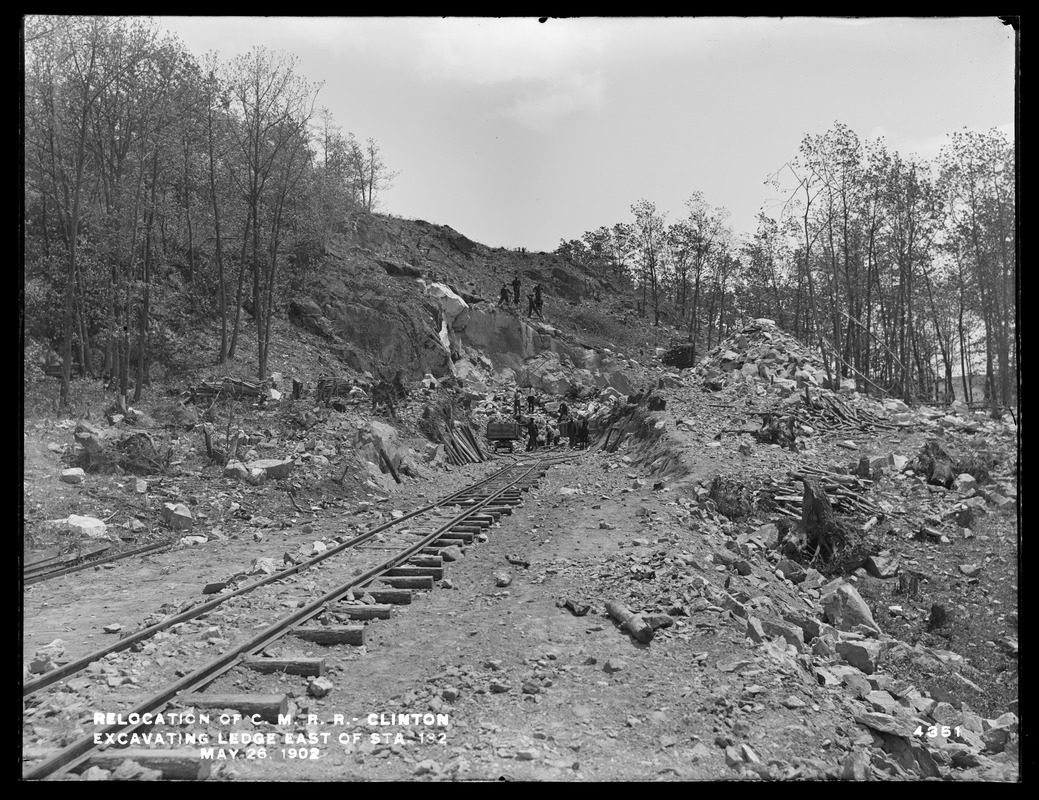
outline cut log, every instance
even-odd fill
[[[387,604],[351,605],[337,606],[337,612],[351,619],[359,620],[380,619],[389,619],[392,614],[392,605]]]
[[[447,535],[448,536],[437,539],[432,544],[438,548],[445,548],[453,546],[456,546],[463,549],[468,542],[464,540]]]
[[[218,709],[233,709],[237,711],[244,717],[251,717],[258,714],[265,721],[277,724],[280,715],[288,713],[288,696],[284,694],[272,694],[268,695],[252,694],[222,695],[191,695],[181,697],[184,701],[197,708]]]
[[[243,660],[242,665],[252,670],[266,674],[283,672],[287,674],[320,677],[324,674],[325,664],[324,658],[308,657],[284,658],[269,658],[251,657]]]
[[[427,576],[435,580],[442,580],[444,575],[444,566],[437,566],[404,565],[392,568],[386,571],[385,575],[389,577],[422,577]]]
[[[403,483],[398,474],[391,461],[382,447],[379,447],[379,455],[381,460],[397,484]]]
[[[377,579],[393,588],[402,589],[433,590],[434,586],[434,582],[433,578],[427,575],[423,576],[405,576],[395,577],[384,575]]]
[[[625,629],[639,641],[643,643],[648,643],[654,638],[655,632],[652,626],[648,624],[640,614],[635,614],[627,609],[624,605],[617,601],[607,601],[605,605],[608,613],[621,627]]]
[[[394,589],[380,588],[366,588],[365,591],[374,599],[376,604],[391,604],[395,605],[404,604],[410,604],[412,601],[412,592],[406,589],[392,588]]]
[[[359,646],[364,644],[364,634],[365,628],[362,624],[353,626],[319,627],[310,628],[304,627],[293,629],[292,634],[298,638],[311,642],[324,645],[338,645],[342,644]]]

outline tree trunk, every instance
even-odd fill
[[[803,481],[804,489],[802,504],[802,524],[806,533],[808,546],[826,561],[831,560],[834,554],[847,543],[847,535],[841,524],[837,520],[827,495],[818,480],[806,476]]]

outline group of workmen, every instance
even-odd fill
[[[575,419],[571,417],[570,411],[565,401],[560,403],[555,421],[550,417],[546,417],[545,435],[544,439],[546,446],[557,446],[562,438],[567,438],[571,448],[583,449],[588,447],[589,428],[587,417],[582,415]],[[533,413],[539,401],[532,387],[527,395],[527,420],[525,428],[528,441],[526,451],[535,451],[539,445],[539,429]],[[513,398],[513,415],[517,421],[521,421],[522,393],[517,386]]]
[[[506,307],[511,303],[517,306],[520,302],[521,279],[517,274],[512,281],[513,294],[510,301],[509,284],[502,284],[498,307]],[[542,318],[543,302],[543,286],[539,283],[535,285],[533,293],[527,293],[528,305],[527,317],[531,317],[535,314]]]

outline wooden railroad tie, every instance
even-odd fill
[[[197,695],[193,694],[189,696],[181,696],[182,700],[198,708],[234,709],[244,716],[252,716],[257,714],[264,720],[271,723],[277,724],[280,715],[288,714],[288,696],[284,694],[272,694],[268,695],[248,694],[226,695]]]
[[[409,589],[395,588],[366,588],[365,591],[375,600],[376,604],[388,604],[395,605],[410,604],[412,601],[412,593]]]
[[[314,657],[274,658],[250,657],[242,660],[242,665],[252,670],[266,674],[283,672],[287,674],[320,677],[324,674],[325,664],[324,658]]]
[[[359,646],[364,644],[365,625],[351,625],[349,626],[312,627],[302,627],[293,629],[292,634],[298,638],[319,644],[328,645],[352,645]]]
[[[427,576],[431,578],[435,581],[444,579],[444,566],[418,566],[404,565],[389,569],[384,575],[395,578],[400,577],[420,577]]]
[[[444,545],[434,545],[432,546],[424,547],[418,552],[424,556],[431,556],[439,558],[443,561],[441,554]]]
[[[433,590],[434,586],[434,579],[427,575],[401,576],[397,577],[384,575],[377,579],[382,581],[391,587],[397,589]]]
[[[341,605],[336,608],[337,612],[351,619],[358,620],[381,619],[390,619],[392,612],[392,605],[388,604],[351,604],[349,605]]]
[[[95,766],[103,769],[113,771],[125,760],[130,760],[147,769],[161,771],[163,779],[193,781],[207,779],[211,773],[213,760],[199,758],[199,748],[167,751],[145,748],[110,748],[91,755],[83,765],[85,770]]]
[[[449,533],[446,537],[442,537],[436,540],[433,544],[439,548],[443,548],[452,546],[463,547],[473,540],[465,540],[456,538]]]

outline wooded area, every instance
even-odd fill
[[[188,53],[180,41],[143,17],[28,16],[24,22],[24,315],[30,362],[55,349],[47,368],[61,377],[61,401],[67,404],[72,370],[109,379],[122,404],[139,398],[153,360],[161,359],[175,332],[218,319],[221,333],[218,362],[235,357],[246,311],[256,325],[258,380],[266,379],[270,329],[278,298],[303,292],[332,234],[378,208],[378,198],[393,179],[374,140],[359,142],[318,105],[320,88],[298,73],[296,57],[259,48],[226,60]],[[832,380],[854,379],[860,390],[939,402],[953,397],[997,407],[1017,405],[1016,151],[1001,132],[954,132],[934,163],[902,156],[836,122],[830,131],[804,137],[798,153],[766,180],[784,201],[775,219],[761,212],[754,235],[740,236],[727,225],[728,212],[693,191],[682,219],[672,222],[645,198],[631,206],[632,219],[562,242],[555,253],[638,293],[641,314],[684,330],[698,359],[745,317],[766,317],[822,351]],[[976,375],[985,375],[979,397]]]
[[[952,133],[935,163],[888,151],[882,140],[862,142],[851,129],[837,122],[826,134],[805,136],[797,154],[767,181],[785,200],[777,220],[761,212],[754,236],[740,238],[726,223],[728,211],[711,206],[699,191],[686,202],[686,217],[671,223],[645,198],[632,206],[632,220],[586,232],[581,239],[560,242],[557,254],[636,288],[640,295],[640,312],[658,326],[663,319],[686,331],[697,357],[701,357],[746,316],[772,318],[784,329],[820,348],[832,379],[854,379],[860,391],[939,402],[954,398],[997,407],[1017,404],[1016,156],[1014,144],[998,131]],[[970,377],[985,375],[981,397]]]
[[[169,337],[164,325],[189,325],[218,318],[221,331],[219,362],[235,357],[244,309],[256,323],[260,381],[266,377],[271,322],[277,296],[305,287],[308,271],[323,252],[329,235],[357,213],[372,213],[391,178],[372,139],[362,143],[339,128],[328,111],[318,107],[319,88],[298,73],[296,57],[257,48],[224,61],[212,54],[198,58],[144,17],[29,16],[24,19],[25,75],[24,314],[27,338],[40,350],[58,350],[49,367],[61,373],[61,402],[67,403],[72,369],[113,381],[124,408],[132,386],[135,401],[148,381],[149,361],[161,355]],[[161,303],[163,325],[152,311]]]

